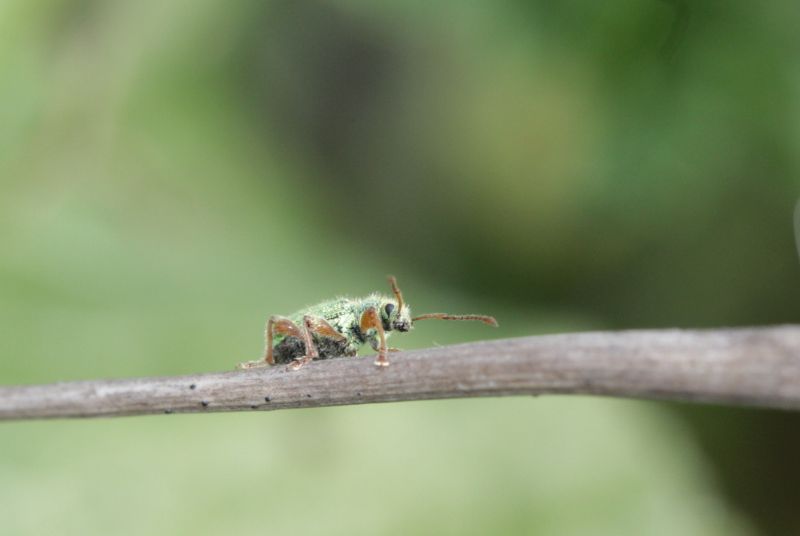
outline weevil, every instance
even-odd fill
[[[252,368],[286,363],[290,369],[297,370],[312,360],[355,356],[361,346],[367,343],[378,353],[374,364],[383,367],[390,365],[387,353],[398,349],[387,347],[386,340],[393,331],[408,332],[413,328],[415,322],[428,319],[457,320],[476,320],[495,327],[499,324],[493,317],[482,315],[455,315],[443,313],[430,313],[413,317],[393,276],[389,276],[388,280],[393,292],[393,298],[375,292],[364,298],[338,298],[305,308],[289,316],[272,315],[267,321],[265,331],[265,351],[263,359],[238,364],[238,368]]]

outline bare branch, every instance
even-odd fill
[[[411,400],[487,396],[558,394],[583,394],[755,406],[800,410],[800,326],[704,330],[654,330],[563,334],[481,342],[393,354],[391,367],[376,368],[370,359],[344,358],[313,362],[295,373],[282,366],[249,370],[170,377],[89,381],[0,388],[0,420],[134,415],[164,413],[266,410]]]

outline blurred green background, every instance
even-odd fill
[[[12,384],[224,370],[261,354],[264,319],[330,297],[386,289],[385,274],[394,273],[415,311],[477,312],[497,315],[501,329],[433,322],[393,341],[404,349],[487,338],[594,329],[672,326],[690,327],[798,322],[800,275],[791,222],[800,183],[800,6],[796,1],[682,0],[439,2],[145,0],[1,0],[0,5],[0,383]],[[369,534],[746,535],[800,533],[799,417],[787,413],[575,397],[548,397],[424,402],[263,413],[0,424],[0,534]]]

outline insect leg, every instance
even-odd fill
[[[273,338],[275,333],[283,335],[296,337],[302,339],[303,337],[303,332],[297,325],[288,318],[278,315],[273,315],[268,319],[265,329],[265,351],[264,358],[260,360],[240,363],[237,368],[252,368],[270,365],[274,365],[273,346]]]
[[[312,333],[314,330],[314,322],[315,318],[309,315],[304,315],[303,322],[302,336],[306,350],[306,356],[295,358],[294,362],[290,364],[288,368],[292,370],[297,370],[314,359],[319,355],[312,338]]]
[[[330,325],[325,319],[318,317],[308,315],[304,318],[308,319],[308,327],[312,333],[313,333],[339,341],[345,341],[347,338]]]
[[[387,351],[386,340],[382,322],[376,308],[371,306],[365,310],[360,319],[360,329],[364,334],[370,329],[376,329],[379,339],[378,356],[374,365],[381,366],[388,366],[389,362],[386,355]]]
[[[288,318],[277,315],[273,315],[268,320],[265,332],[265,355],[264,360],[271,365],[275,365],[273,354],[273,338],[275,333],[288,336],[291,336],[302,339],[304,337],[303,332],[297,325]]]

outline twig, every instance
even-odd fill
[[[755,406],[800,410],[800,326],[772,327],[705,330],[653,330],[564,334],[490,341],[392,354],[392,365],[383,369],[373,366],[371,357],[363,359],[344,358],[313,362],[297,372],[280,367],[169,377],[73,382],[0,388],[0,420],[43,418],[114,416],[166,413],[266,410],[412,400],[485,396],[560,394],[583,394]]]

